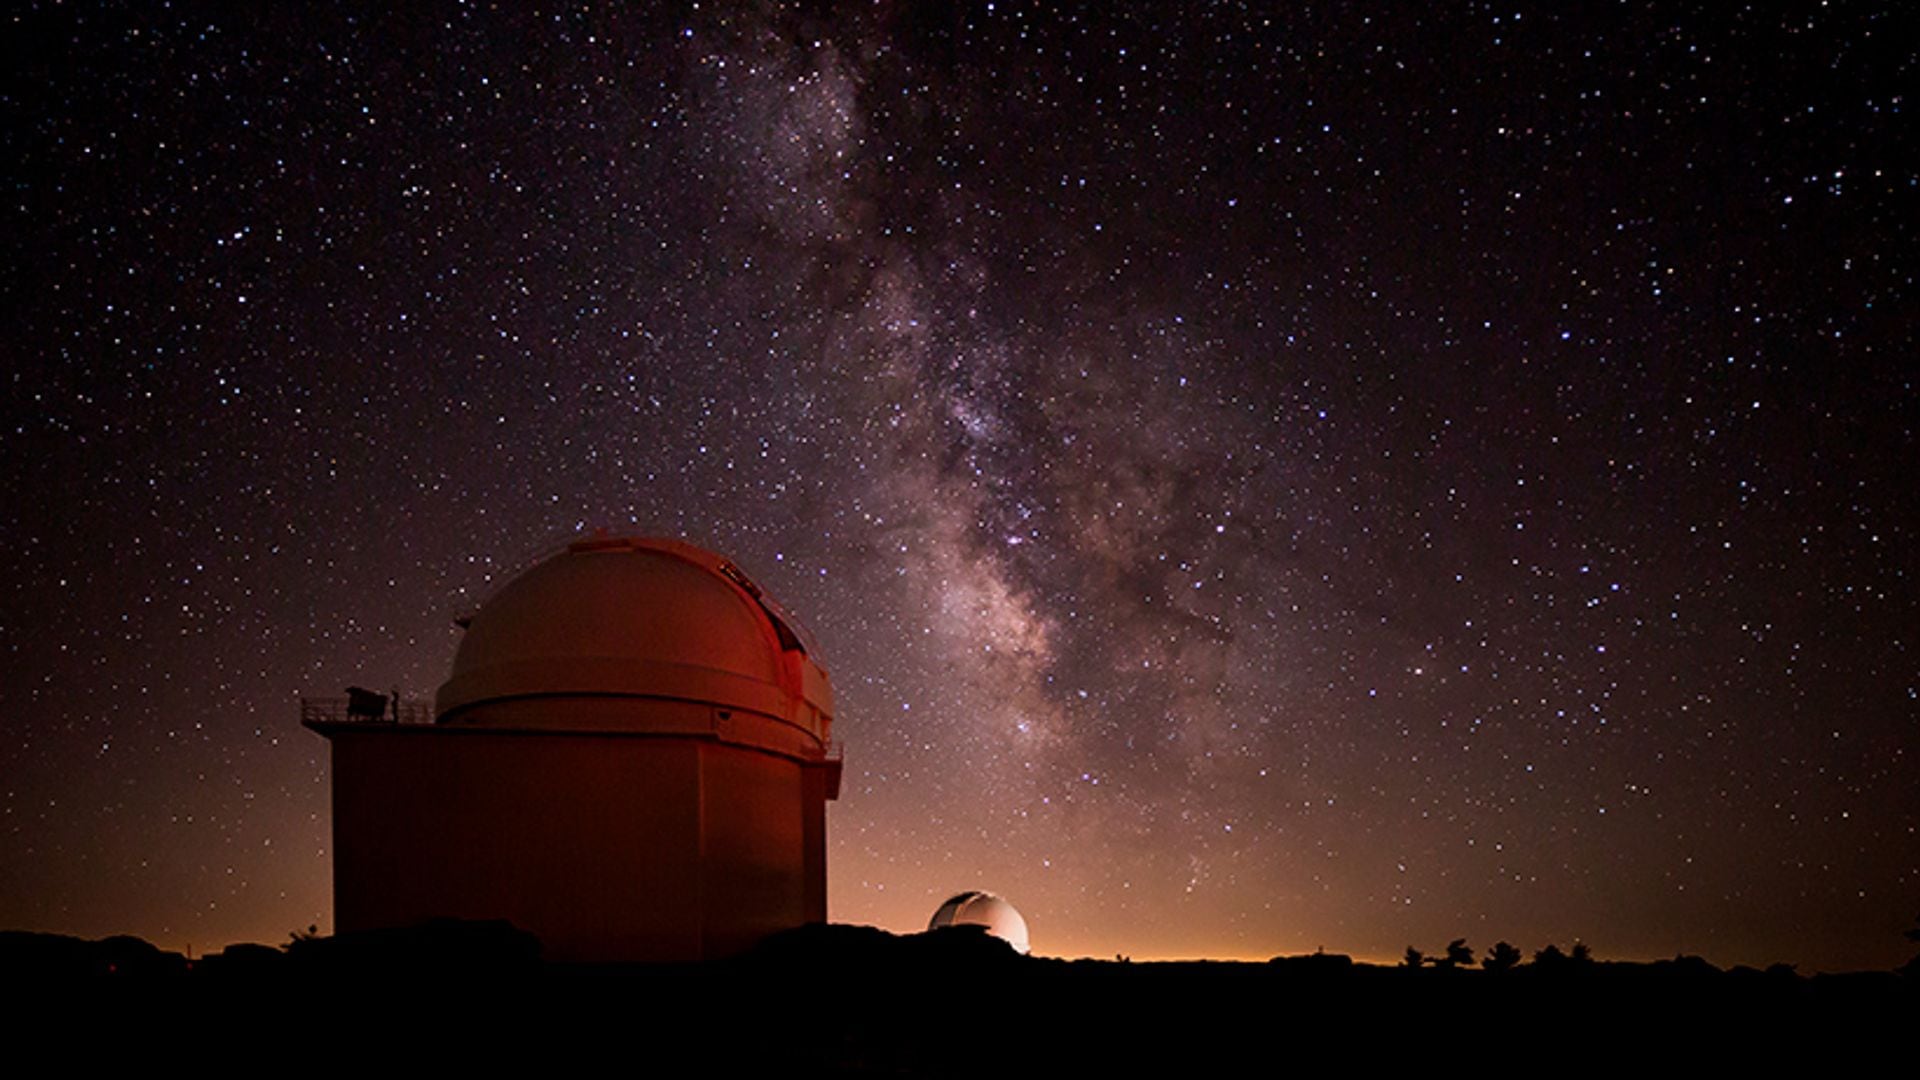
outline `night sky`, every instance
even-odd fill
[[[1916,456],[1914,51],[1893,4],[1569,5],[1064,5],[860,6],[377,5],[356,15],[295,5],[21,4],[6,19],[0,496],[0,925],[206,949],[331,924],[328,743],[298,725],[297,699],[359,684],[430,698],[458,643],[452,619],[582,529],[678,536],[733,556],[816,633],[837,687],[847,782],[829,817],[832,917],[914,931],[949,893],[987,887],[1017,904],[1046,955],[1260,957],[1321,947],[1371,957],[1497,941],[1832,970],[1899,964],[1920,905],[1920,666]]]

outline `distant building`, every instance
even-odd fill
[[[1012,904],[993,893],[971,890],[953,896],[940,906],[930,920],[928,930],[957,925],[976,925],[984,928],[987,933],[1006,941],[1020,954],[1029,953],[1029,933],[1024,918]]]
[[[672,539],[597,538],[580,541],[509,582],[472,616],[429,723],[381,722],[306,703],[302,720],[332,742],[335,923],[340,932],[414,924],[433,917],[504,918],[540,937],[549,960],[593,962],[683,961],[737,954],[772,932],[826,919],[825,801],[837,798],[842,764],[831,749],[832,690],[799,626],[730,561]]]

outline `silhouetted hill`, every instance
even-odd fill
[[[1008,944],[977,925],[955,925],[904,936],[869,927],[840,924],[815,924],[772,935],[744,957],[728,962],[728,966],[746,970],[829,971],[859,978],[909,977],[918,972],[968,973],[1015,972],[1030,966],[1030,958],[1023,957]]]
[[[950,976],[1147,981],[1214,979],[1259,982],[1273,987],[1392,986],[1467,996],[1554,987],[1553,993],[1611,992],[1630,986],[1638,993],[1660,993],[1662,987],[1717,988],[1716,993],[1818,996],[1843,985],[1855,991],[1905,996],[1920,988],[1920,979],[1889,971],[1803,977],[1789,965],[1723,970],[1697,955],[1647,962],[1571,960],[1551,947],[1513,968],[1375,966],[1331,953],[1276,957],[1264,962],[1201,960],[1144,962],[1023,956],[979,926],[962,925],[903,935],[868,926],[818,923],[774,934],[743,956],[705,965],[555,965],[542,962],[537,938],[505,922],[440,919],[410,927],[324,937],[299,935],[282,947],[240,943],[192,961],[127,935],[93,941],[45,932],[0,931],[0,974],[9,979],[88,976],[231,978],[298,975],[319,977],[397,972],[431,975],[485,974],[496,977],[584,974],[702,975],[806,973],[836,978],[909,980]]]
[[[475,921],[440,919],[412,927],[367,931],[330,937],[297,938],[285,948],[290,967],[298,973],[324,977],[385,974],[405,974],[438,978],[467,976],[516,977],[537,975],[542,969],[539,939],[503,920]]]
[[[327,978],[400,974],[429,977],[534,977],[541,973],[540,944],[534,936],[503,921],[468,921],[443,919],[411,927],[326,937],[299,937],[280,949],[252,943],[235,944],[191,962],[181,954],[163,951],[141,939],[122,935],[94,942],[63,935],[14,931],[0,932],[0,978],[13,981],[94,977],[232,979],[300,977]]]
[[[83,977],[106,977],[153,978],[185,975],[190,966],[181,954],[163,951],[140,938],[124,935],[93,941],[63,935],[0,930],[0,978],[14,982]]]
[[[1024,956],[974,926],[902,935],[864,926],[812,925],[774,935],[743,957],[709,965],[559,966],[542,963],[535,938],[505,923],[442,921],[399,930],[295,940],[280,948],[239,944],[192,962],[126,936],[91,942],[54,934],[0,933],[0,981],[15,991],[75,981],[182,989],[134,997],[182,1004],[247,997],[266,1004],[320,997],[340,1016],[373,1013],[413,1027],[434,1009],[460,1032],[479,1022],[478,1002],[513,1001],[511,1028],[482,1026],[489,1038],[589,1030],[657,1046],[697,1043],[722,1060],[810,1075],[1138,1074],[1144,1071],[1209,1072],[1255,1064],[1262,1071],[1369,1060],[1400,1049],[1425,1055],[1447,1043],[1483,1044],[1490,1061],[1527,1047],[1541,1063],[1585,1060],[1592,1054],[1667,1054],[1679,1046],[1703,1061],[1728,1055],[1760,1057],[1782,1046],[1850,1048],[1908,1033],[1920,997],[1917,981],[1887,972],[1805,977],[1786,966],[1724,970],[1691,955],[1647,963],[1569,959],[1486,968],[1372,965],[1337,954],[1279,957],[1265,962],[1076,960]],[[474,986],[523,988],[479,997]]]

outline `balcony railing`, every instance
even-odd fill
[[[303,724],[330,724],[353,723],[376,724],[431,724],[434,720],[432,703],[400,701],[396,708],[391,698],[374,694],[371,700],[350,698],[300,698],[300,719]]]

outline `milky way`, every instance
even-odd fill
[[[1378,957],[1457,938],[1834,969],[1899,963],[1920,901],[1920,663],[1915,656],[1914,142],[1904,103],[1915,64],[1888,4],[1698,14],[1628,3],[1573,16],[1528,5],[1240,9],[992,4],[954,10],[708,5],[676,11],[406,5],[406,14],[29,4],[11,17],[4,93],[7,355],[0,451],[0,924],[210,948],[331,921],[326,742],[297,726],[296,699],[358,683],[430,697],[458,640],[451,620],[581,529],[679,536],[732,555],[813,629],[837,686],[848,778],[830,819],[833,918],[913,930],[953,891],[992,888],[1022,908],[1041,954],[1262,956],[1323,946]]]

